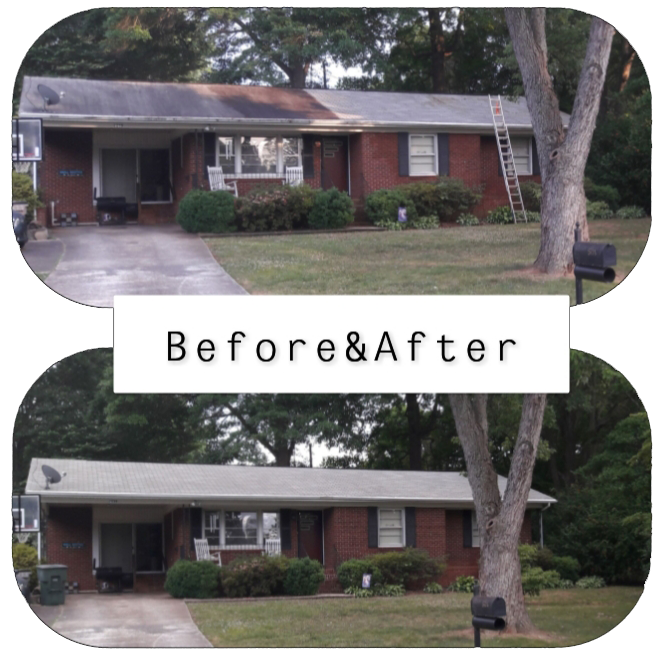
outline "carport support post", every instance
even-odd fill
[[[579,305],[583,303],[583,285],[581,277],[576,276],[575,279],[576,305]],[[576,243],[581,240],[581,232],[579,222],[578,222],[575,229],[574,236],[574,242]]]

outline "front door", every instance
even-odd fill
[[[322,511],[300,511],[298,519],[298,556],[301,558],[308,557],[323,564],[323,530]]]
[[[344,136],[337,137],[323,138],[322,143],[322,186],[324,190],[334,187],[341,191],[348,192],[348,138]]]
[[[124,574],[133,574],[132,524],[118,524],[114,523],[108,524],[101,524],[101,548],[100,567],[121,567]]]
[[[102,189],[100,197],[124,197],[127,203],[137,203],[137,153],[135,149],[102,149],[101,174]]]

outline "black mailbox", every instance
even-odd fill
[[[480,629],[487,629],[497,631],[501,631],[505,628],[506,604],[504,599],[500,597],[484,596],[475,594],[471,601],[472,623],[474,630],[474,645],[480,648]],[[478,586],[473,592],[478,593]]]
[[[607,283],[613,283],[615,276],[615,271],[611,266],[616,265],[616,249],[614,245],[609,244],[585,242],[576,242],[573,247],[573,259],[575,266],[575,274],[576,278],[585,279]]]

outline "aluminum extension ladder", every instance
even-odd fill
[[[517,174],[509,134],[504,115],[500,96],[489,95],[489,101],[500,159],[506,188],[510,202],[511,210],[516,224],[519,215],[521,220],[528,222]]]

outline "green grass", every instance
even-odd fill
[[[574,298],[574,281],[573,277],[555,278],[525,273],[524,269],[532,265],[539,250],[540,225],[523,225],[460,227],[454,226],[432,231],[368,232],[251,237],[209,238],[207,242],[215,258],[241,285],[254,294],[567,294]],[[617,281],[626,276],[637,262],[644,248],[650,228],[650,219],[636,220],[607,220],[590,222],[591,241],[614,242],[618,253]],[[613,286],[585,281],[585,300],[601,296]]]
[[[215,647],[469,647],[473,645],[468,594],[446,593],[441,595],[418,594],[400,598],[296,600],[290,601],[264,601],[256,603],[202,603],[189,605],[193,620]],[[545,591],[538,597],[528,598],[529,613],[539,632],[530,637],[483,634],[483,645],[495,647],[547,647],[576,645],[598,638],[619,624],[633,608],[643,591],[635,587],[612,587],[598,590],[567,590]]]

